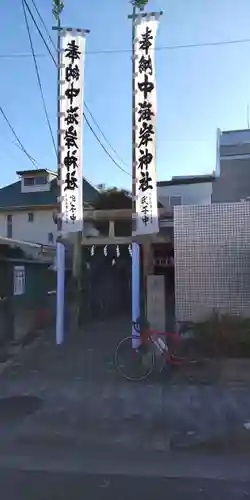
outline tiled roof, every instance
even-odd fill
[[[56,178],[51,181],[51,189],[48,191],[40,191],[25,193],[21,192],[21,181],[18,181],[5,187],[0,190],[0,208],[37,206],[56,205],[57,203],[57,197],[59,193],[57,185],[57,180]],[[83,194],[84,202],[90,204],[94,202],[100,193],[83,178]]]

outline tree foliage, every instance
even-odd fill
[[[141,10],[144,10],[145,6],[147,5],[149,0],[132,0],[132,5],[137,8]]]
[[[64,3],[60,0],[53,0],[52,11],[52,12],[54,16],[57,21],[60,19],[60,16],[64,8]]]
[[[132,209],[132,196],[130,192],[124,189],[119,189],[115,187],[110,188],[100,185],[99,188],[99,196],[97,200],[94,205],[94,209],[99,210],[126,209]],[[116,236],[127,236],[131,235],[132,225],[132,220],[127,221],[123,221],[117,221],[115,224],[115,232]],[[99,221],[95,223],[95,227],[99,230],[101,234],[106,235],[108,234],[109,224],[107,221]]]

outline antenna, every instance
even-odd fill
[[[249,111],[249,103],[247,106],[247,126],[248,130],[250,127],[250,123],[248,122],[250,121],[249,118],[250,120]]]

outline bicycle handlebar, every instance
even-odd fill
[[[179,343],[181,339],[181,335],[175,332],[163,332],[154,330],[150,330],[150,327],[149,330],[149,336],[157,335],[158,336],[164,336],[167,338],[171,338],[177,343]],[[140,335],[141,331],[142,328],[143,330],[143,327],[140,323],[136,321],[132,321],[132,325],[137,333]]]

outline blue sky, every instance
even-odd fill
[[[234,45],[166,50],[158,50],[156,54],[158,105],[157,132],[157,175],[159,180],[165,180],[173,175],[209,173],[215,169],[215,152],[216,128],[233,129],[247,128],[247,105],[250,101],[250,42]],[[93,53],[86,56],[85,99],[95,118],[113,146],[130,168],[131,162],[131,61],[129,52],[131,41],[131,25],[127,15],[131,9],[127,0],[65,0],[65,8],[62,21],[64,25],[91,29],[87,42],[87,50]],[[0,84],[0,103],[27,150],[45,168],[56,170],[56,160],[44,115],[33,64],[32,57],[8,57],[19,54],[30,54],[30,48],[22,11],[21,0],[12,0],[0,4],[1,47],[0,52],[1,75]],[[181,45],[250,38],[250,0],[151,0],[148,7],[153,10],[163,9],[157,41],[157,47]],[[119,171],[102,150],[85,124],[84,133],[84,175],[95,184],[102,183],[130,188],[131,178]],[[0,186],[14,181],[16,170],[30,168],[31,164],[13,143],[14,138],[0,115],[0,150],[1,172]],[[46,55],[38,58],[38,62],[48,110],[54,131],[56,131],[56,70],[35,28],[31,26],[36,53]],[[40,11],[49,29],[54,23],[51,11],[51,0],[37,0]],[[126,50],[119,53],[99,54],[100,50]]]

